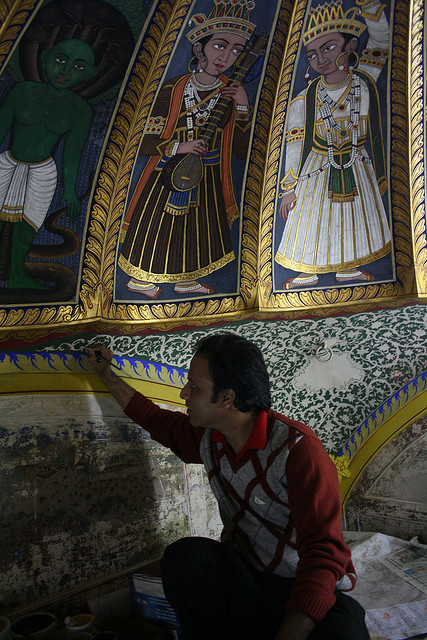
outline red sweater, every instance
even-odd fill
[[[150,433],[154,440],[169,448],[186,463],[204,463],[211,487],[218,502],[223,525],[222,541],[235,547],[258,569],[286,577],[295,577],[295,585],[285,607],[300,611],[319,623],[335,601],[334,588],[349,590],[354,587],[355,577],[350,551],[343,539],[341,525],[341,503],[336,469],[317,436],[307,426],[272,411],[262,412],[244,449],[236,456],[221,433],[208,429],[193,428],[186,414],[162,409],[137,392],[126,409],[126,414]]]

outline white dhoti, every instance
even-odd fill
[[[44,221],[55,192],[57,183],[57,170],[55,162],[51,157],[41,163],[25,163],[15,160],[8,150],[0,155],[0,220],[12,222],[17,222],[24,220],[36,230],[40,228]]]
[[[328,197],[329,171],[325,170],[309,179],[300,182],[295,190],[296,206],[289,214],[275,260],[286,268],[306,273],[320,274],[335,271],[349,270],[360,267],[383,257],[389,253],[391,248],[391,236],[388,220],[372,164],[356,160],[352,168],[358,193],[349,201],[337,202]],[[325,161],[325,156],[311,152],[302,171],[303,175],[314,174]],[[368,160],[368,155],[364,149],[361,156]]]

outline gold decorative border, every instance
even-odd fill
[[[283,64],[272,123],[272,133],[268,153],[265,182],[270,188],[265,190],[261,213],[259,309],[263,311],[280,310],[286,313],[312,312],[316,315],[324,316],[343,311],[359,312],[375,305],[397,305],[413,299],[416,293],[414,277],[411,221],[408,213],[411,209],[409,186],[410,178],[408,155],[408,145],[407,80],[408,76],[407,55],[408,27],[408,6],[405,0],[396,0],[395,29],[392,54],[390,82],[392,90],[391,103],[392,136],[391,153],[392,210],[395,240],[395,254],[397,282],[303,291],[273,293],[272,259],[273,219],[277,192],[279,165],[286,113],[289,101],[293,70],[298,50],[308,0],[296,0],[292,26]]]
[[[143,48],[133,69],[130,82],[125,92],[109,139],[94,198],[85,259],[83,269],[83,285],[81,291],[81,297],[87,307],[97,305],[97,312],[101,317],[117,321],[132,320],[143,321],[151,318],[147,308],[132,305],[128,313],[126,305],[112,305],[116,247],[134,159],[137,153],[140,140],[163,71],[173,47],[191,0],[180,0],[179,4],[172,0],[165,0],[159,4],[145,40]]]
[[[2,67],[12,50],[23,27],[36,7],[38,8],[44,0],[2,0],[0,4],[0,68]]]
[[[411,47],[410,58],[410,80],[409,121],[411,125],[410,147],[411,161],[411,178],[410,182],[413,219],[415,276],[419,295],[423,296],[427,295],[427,247],[425,198],[426,190],[425,156],[426,152],[426,81],[425,77],[426,59],[425,6],[424,0],[414,0],[411,13],[410,36]]]

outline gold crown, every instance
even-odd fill
[[[255,2],[252,0],[214,0],[214,6],[208,17],[203,14],[196,14],[192,16],[189,22],[189,26],[195,25],[191,31],[185,37],[193,44],[205,36],[211,35],[213,31],[219,30],[238,34],[249,40],[254,32],[256,25],[250,22],[250,13],[255,7]]]
[[[367,27],[356,19],[354,15],[358,15],[360,11],[357,7],[353,7],[344,13],[341,0],[332,1],[332,2],[319,5],[314,9],[310,9],[309,16],[310,16],[308,26],[303,36],[303,42],[304,46],[315,39],[330,32],[337,32],[350,34],[358,38]]]

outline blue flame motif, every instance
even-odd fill
[[[427,371],[424,371],[402,387],[377,408],[352,434],[349,439],[338,453],[338,456],[345,456],[350,460],[369,437],[373,433],[388,419],[412,399],[426,390],[427,386]],[[361,440],[358,444],[356,437]]]
[[[38,359],[42,359],[52,371],[60,371],[63,367],[69,371],[75,370],[72,364],[77,364],[79,368],[85,372],[90,372],[90,367],[87,366],[88,355],[84,352],[66,352],[54,351],[50,350],[35,352],[6,352],[0,353],[0,363],[8,361],[21,371],[26,370],[22,361],[24,357],[33,368],[40,372],[42,368]],[[150,380],[173,384],[183,385],[187,374],[187,370],[149,361],[141,360],[132,357],[114,356],[114,361],[122,372],[129,368],[132,372],[131,378],[140,378],[144,374]]]

